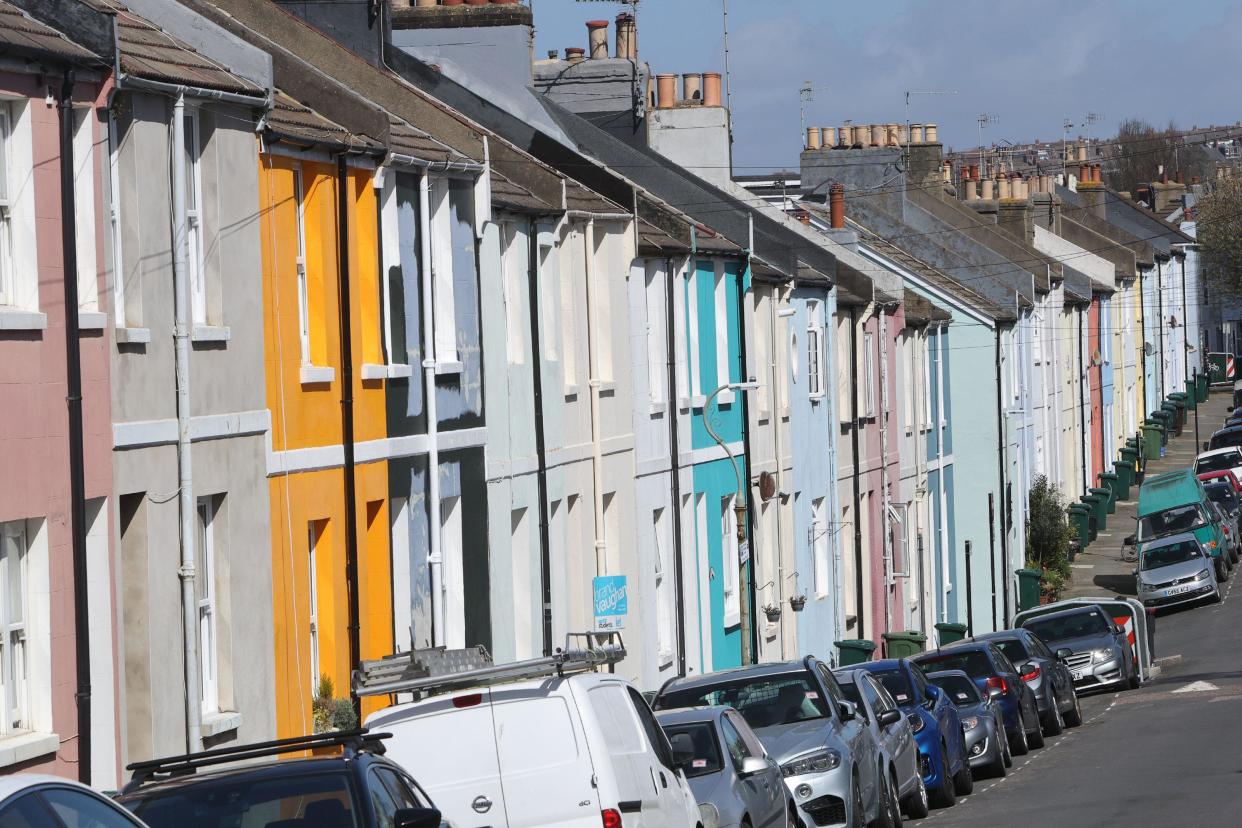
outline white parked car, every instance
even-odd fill
[[[1230,471],[1238,482],[1242,485],[1242,447],[1236,446],[1227,446],[1227,447],[1210,450],[1199,454],[1195,461],[1195,474],[1200,475],[1215,472]]]
[[[420,693],[435,693],[426,699],[387,708],[370,715],[365,724],[374,732],[390,732],[386,755],[415,775],[454,828],[589,828],[696,827],[700,811],[678,762],[691,762],[691,756],[677,758],[645,699],[630,682],[614,674],[538,668],[556,659],[536,659],[529,662],[470,671],[480,679],[474,686],[457,678],[437,687],[433,680],[418,681]]]
[[[145,828],[145,824],[108,798],[88,787],[64,778],[38,774],[17,774],[0,778],[0,826],[18,828],[41,826],[89,826],[93,828]]]

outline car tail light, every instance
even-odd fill
[[[1036,665],[1032,665],[1033,669],[1029,672],[1021,675],[1021,679],[1025,682],[1029,682],[1034,680],[1040,676],[1041,669]]]
[[[463,708],[476,706],[482,702],[482,694],[477,693],[459,696],[452,699],[452,703],[455,708]]]
[[[622,828],[622,821],[621,814],[616,809],[603,809],[601,813],[603,828]]]
[[[1005,678],[997,676],[994,676],[987,679],[986,683],[986,687],[988,691],[994,688],[999,689],[1002,695],[1007,695],[1009,692],[1009,687]]]

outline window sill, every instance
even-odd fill
[[[149,328],[141,327],[118,327],[115,329],[116,341],[119,344],[145,344],[151,342],[151,333]]]
[[[238,712],[216,712],[202,715],[201,734],[203,738],[212,738],[239,729],[243,722],[243,715]]]
[[[579,386],[576,384],[566,385],[564,389],[564,396],[567,401],[577,399],[579,392]]]
[[[94,311],[79,311],[78,316],[78,322],[79,330],[103,330],[107,324],[107,317],[106,313]]]
[[[690,398],[689,402],[692,409],[704,409],[706,402],[706,396],[696,394]]]
[[[47,326],[47,318],[45,313],[6,308],[0,310],[0,330],[45,330]]]
[[[740,612],[731,612],[733,613],[726,614],[723,621],[724,628],[729,629],[740,626]]]
[[[464,368],[462,361],[437,361],[435,365],[435,373],[438,375],[446,375],[461,374]]]
[[[659,402],[653,401],[648,405],[648,414],[652,417],[657,417],[662,416],[667,412],[668,408],[667,403],[660,401]]]
[[[718,393],[716,397],[716,402],[717,406],[731,405],[734,401],[735,397],[735,393],[732,389],[726,388]]]
[[[52,733],[28,732],[0,738],[0,767],[8,767],[53,754],[58,750],[60,742],[58,735]]]
[[[615,381],[600,381],[598,384],[598,393],[602,396],[615,396],[616,389],[617,387]]]
[[[664,668],[672,665],[674,658],[672,651],[667,649],[661,649],[658,653],[658,668]]]
[[[818,393],[808,394],[808,398],[812,404],[817,404],[821,402],[825,399],[825,393]]]
[[[226,326],[216,326],[194,325],[190,339],[194,342],[228,342],[231,337],[231,329]]]
[[[300,369],[300,381],[302,385],[325,384],[333,382],[335,378],[335,368],[328,366],[303,365]]]
[[[758,411],[757,420],[760,423],[768,423],[771,418],[771,410],[764,408]]]
[[[360,377],[361,381],[370,381],[386,379],[388,376],[387,366],[381,364],[365,363],[361,366]]]
[[[782,407],[780,412],[780,416],[782,421],[788,421],[790,417],[790,411],[788,407]]]
[[[390,364],[386,366],[387,377],[390,379],[409,378],[412,376],[412,367],[408,364]]]

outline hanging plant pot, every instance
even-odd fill
[[[768,622],[773,623],[778,622],[782,614],[781,606],[768,604],[762,608],[767,618]]]
[[[790,603],[791,607],[794,612],[800,612],[804,609],[807,599],[805,595],[798,595],[790,597]]]

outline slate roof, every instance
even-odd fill
[[[1161,256],[1171,256],[1171,244],[1192,244],[1196,240],[1153,213],[1123,197],[1113,190],[1104,187],[1106,220],[1134,237],[1136,241],[1149,243]],[[1066,202],[1082,208],[1086,205],[1080,193],[1058,185],[1057,193]]]
[[[366,151],[384,152],[382,144],[374,138],[354,133],[298,102],[283,92],[277,92],[274,97],[273,106],[266,119],[265,129],[279,137],[296,143],[302,141],[310,145]]]
[[[952,320],[952,314],[936,305],[926,298],[910,289],[906,288],[903,292],[903,310],[904,318],[909,325],[921,326],[934,322],[947,322]]]
[[[20,9],[5,0],[0,0],[0,50],[29,57],[66,61],[98,63],[99,59],[88,50],[70,41],[58,31],[36,20]]]
[[[557,204],[551,204],[539,198],[527,189],[522,187],[503,175],[493,170],[491,177],[491,194],[493,205],[517,211],[547,213],[558,212],[561,207]]]
[[[259,96],[265,95],[265,91],[262,87],[231,72],[225,67],[130,11],[121,0],[80,0],[96,10],[115,15],[120,66],[121,72],[142,79]]]
[[[395,116],[390,116],[389,149],[396,153],[427,161],[442,163],[453,161],[463,162],[469,160],[466,156],[444,143],[435,139],[426,132],[413,126],[404,120]]]

